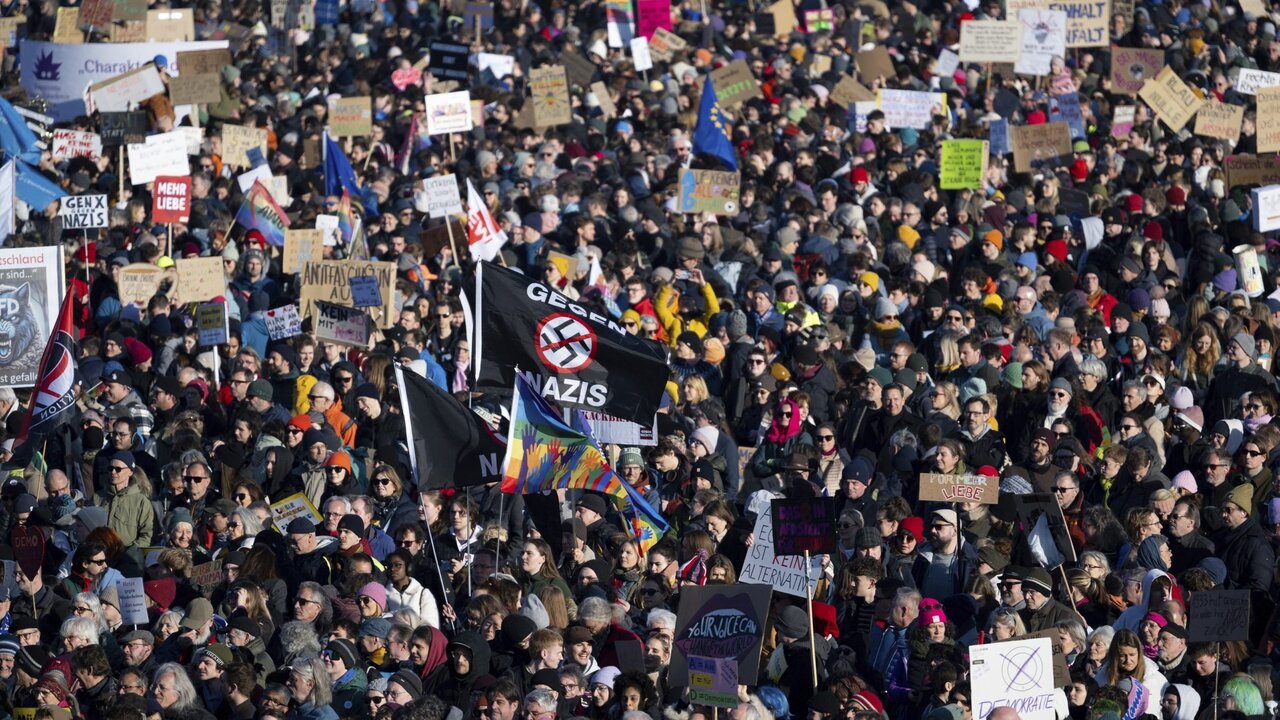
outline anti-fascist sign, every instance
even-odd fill
[[[480,329],[473,352],[477,360],[478,387],[507,395],[513,389],[517,370],[546,398],[567,407],[602,411],[646,426],[652,423],[668,374],[666,352],[654,344],[645,342],[629,334],[613,319],[576,303],[542,283],[485,261],[477,273],[477,323]]]
[[[81,195],[62,198],[59,214],[64,230],[78,230],[100,228],[104,228],[108,226],[106,195]]]
[[[688,656],[734,659],[738,662],[739,682],[750,685],[756,682],[759,667],[760,649],[770,604],[771,588],[764,585],[737,584],[726,586],[690,586],[681,591],[669,679],[673,686],[689,685]]]

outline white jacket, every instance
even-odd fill
[[[440,619],[437,603],[433,594],[414,578],[410,578],[409,584],[403,592],[396,590],[390,582],[386,586],[387,591],[388,611],[392,613],[402,608],[407,608],[417,613],[423,621],[436,628],[440,628]]]

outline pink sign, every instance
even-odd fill
[[[640,36],[651,39],[655,30],[659,28],[669,31],[674,29],[671,21],[670,0],[637,0],[636,13],[637,32]]]

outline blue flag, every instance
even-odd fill
[[[730,170],[737,171],[738,167],[735,150],[730,138],[729,127],[718,103],[718,98],[709,73],[706,78],[700,101],[697,123],[694,134],[692,151],[695,155],[700,154],[713,156],[721,160]]]
[[[36,146],[37,140],[34,133],[26,124],[25,120],[7,100],[0,98],[0,147],[6,156],[18,158],[30,164],[39,163],[41,152]]]
[[[362,193],[354,171],[349,160],[339,145],[326,132],[325,139],[325,195],[341,196],[344,189],[352,196],[360,197]]]
[[[16,160],[16,183],[15,192],[18,198],[29,205],[37,212],[41,212],[52,202],[67,196],[67,192],[36,169],[21,160]]]
[[[336,25],[339,18],[339,4],[338,0],[318,0],[316,4],[315,13],[315,22],[317,26],[326,25]]]

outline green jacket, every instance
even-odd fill
[[[130,484],[125,490],[108,498],[99,493],[95,503],[108,510],[108,525],[116,531],[124,545],[144,547],[152,544],[154,517],[154,511],[150,502],[141,492],[136,484]]]
[[[360,715],[365,712],[365,695],[368,684],[367,675],[363,669],[357,668],[350,671],[350,677],[335,684],[333,688],[333,699],[330,706],[340,718],[345,718]]]

